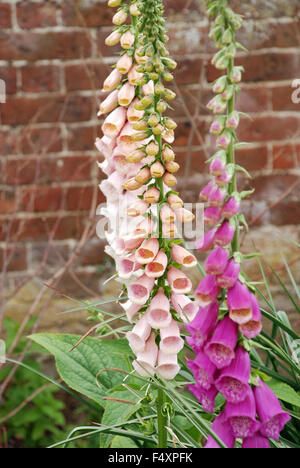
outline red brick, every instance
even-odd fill
[[[79,151],[94,150],[95,148],[94,144],[97,134],[98,129],[94,126],[87,127],[68,127],[68,149],[72,151]]]
[[[248,182],[255,190],[254,194],[252,196],[252,200],[262,200],[273,203],[286,193],[291,187],[295,184],[300,181],[299,177],[295,175],[280,175],[272,174],[274,175],[262,176],[258,176]],[[285,197],[285,201],[288,201],[297,194],[299,194],[299,186],[295,185],[294,189]]]
[[[283,201],[274,207],[270,210],[270,223],[278,226],[287,225],[300,225],[300,205],[299,201]]]
[[[290,169],[299,167],[300,159],[300,144],[289,144],[287,145],[277,145],[273,147],[273,169]]]
[[[207,53],[207,47],[209,43],[213,48],[213,43],[208,39],[207,41],[207,35],[208,28],[204,26],[200,26],[196,23],[194,24],[184,23],[183,26],[177,23],[175,24],[170,24],[168,27],[168,35],[170,39],[168,43],[169,53],[170,51],[171,56],[183,56],[187,54],[194,54]]]
[[[22,75],[22,90],[26,92],[30,92],[34,93],[52,91],[58,91],[60,87],[60,79],[59,81],[60,69],[55,66],[44,66],[40,65],[38,66],[26,66],[21,69]]]
[[[180,150],[181,151],[176,151],[176,162],[180,165],[180,169],[178,172],[178,180],[185,175],[185,171],[187,167],[187,163],[189,165],[188,174],[193,175],[196,173],[200,173],[207,172],[208,166],[206,163],[206,155],[204,151],[200,150],[193,150],[189,152],[185,150],[184,151]]]
[[[111,69],[106,63],[105,65],[101,59],[99,62],[90,64],[70,65],[65,66],[65,72],[66,86],[68,91],[87,90],[93,89],[97,90],[102,88],[103,83],[108,74],[110,73]]]
[[[275,81],[280,80],[294,79],[298,74],[300,66],[300,59],[298,53],[277,53],[272,52],[268,53],[258,53],[241,57],[236,60],[236,64],[244,66],[245,72],[242,79],[246,82],[253,82],[273,80]],[[209,63],[207,70],[207,80],[210,82],[214,80],[223,73],[215,69],[212,64]]]
[[[292,21],[283,23],[279,22],[273,22],[245,21],[243,27],[238,31],[237,36],[238,41],[245,45],[250,50],[255,50],[275,47],[280,48],[286,48],[299,46],[299,38],[300,26],[298,21]]]
[[[57,25],[56,16],[56,5],[51,2],[47,2],[37,3],[29,1],[23,1],[17,4],[17,20],[20,27],[24,29],[31,29],[41,27],[49,27]]]
[[[25,247],[17,246],[12,246],[5,249],[0,248],[0,270],[9,271],[23,271],[27,269],[27,251]]]
[[[11,190],[6,190],[2,189],[4,190],[0,190],[0,213],[3,214],[11,214],[16,212],[17,208],[17,204],[16,200],[15,191]]]
[[[35,98],[16,97],[7,99],[6,104],[3,104],[2,119],[2,123],[8,125],[19,125],[31,123],[56,122],[73,122],[90,120],[95,100],[89,97],[72,95],[67,96],[53,97],[33,97]]]
[[[6,94],[15,94],[17,90],[17,78],[16,69],[12,67],[0,67],[0,79],[5,81],[6,89]]]
[[[9,33],[2,31],[0,34],[0,55],[2,60],[26,60],[31,61],[49,59],[75,59],[89,57],[91,54],[91,39],[89,33],[81,31],[71,32],[56,32],[36,33],[32,32],[16,33]]]
[[[104,202],[104,198],[103,194],[99,191],[97,184],[92,186],[78,187],[72,187],[68,188],[66,198],[66,204],[67,210],[72,211],[87,211],[91,209],[94,197],[96,196],[97,203]]]
[[[255,171],[262,170],[266,169],[268,161],[268,151],[267,147],[262,146],[257,148],[241,148],[236,151],[236,159],[237,163],[245,168],[249,171]]]
[[[20,199],[20,211],[37,212],[45,212],[58,211],[64,208],[64,202],[63,191],[61,187],[35,187],[31,188],[23,188],[21,192]]]
[[[242,119],[238,131],[238,136],[241,141],[250,142],[264,142],[272,140],[279,140],[290,139],[298,133],[300,129],[300,118],[287,116],[285,117],[270,115],[271,116],[260,117],[256,117],[252,120],[248,119]]]
[[[242,2],[239,0],[231,0],[231,7],[237,12],[251,18],[268,18],[296,17],[299,10],[299,4],[298,0],[291,0],[287,1],[277,0],[273,0],[270,3],[266,2],[253,2],[253,0],[245,0]]]
[[[106,26],[111,25],[112,21],[112,17],[116,10],[113,8],[108,7],[106,2],[101,2],[94,0],[87,2],[74,2],[74,0],[64,0],[62,7],[63,22],[67,26],[95,27],[102,26]]]
[[[11,5],[7,3],[4,3],[0,4],[0,28],[3,29],[7,29],[11,27]]]
[[[200,75],[202,68],[203,64],[201,59],[197,58],[190,59],[186,58],[178,61],[178,65],[174,73],[177,85],[200,83]]]
[[[167,16],[177,18],[178,15],[181,20],[183,16],[195,21],[199,18],[200,12],[201,14],[200,3],[196,0],[178,0],[175,2],[172,0],[164,0],[165,11]]]
[[[248,113],[252,113],[265,112],[266,110],[270,110],[271,106],[271,91],[267,88],[255,86],[256,87],[243,87],[239,96],[237,96],[236,107],[239,111]]]
[[[13,160],[11,159],[6,162],[5,172],[6,176],[6,183],[13,185],[24,185],[36,183],[41,184],[45,184],[53,182],[82,181],[90,180],[91,174],[91,165],[96,163],[90,156],[77,156],[76,157],[54,158],[30,158]]]
[[[92,239],[87,241],[80,252],[78,260],[78,264],[82,266],[95,265],[100,265],[103,261],[105,257],[104,248],[105,243],[99,239]]]
[[[293,98],[294,96],[297,100],[300,99],[300,93],[298,90],[300,87],[300,85],[297,86],[297,88],[292,88],[292,82],[289,86],[285,85],[286,86],[280,86],[272,88],[272,99],[273,109],[276,111],[286,110],[300,112],[300,103],[293,102]]]
[[[30,127],[21,132],[20,141],[20,149],[23,154],[32,154],[36,155],[38,154],[42,155],[46,153],[53,153],[62,151],[62,138],[61,131],[60,127],[53,126],[48,128],[32,128]]]

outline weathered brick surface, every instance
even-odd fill
[[[89,212],[96,195],[96,204],[105,201],[96,188],[103,175],[99,174],[96,163],[102,157],[95,151],[94,138],[101,135],[101,122],[96,120],[96,110],[100,100],[103,81],[111,69],[118,47],[110,48],[104,46],[104,38],[110,30],[113,11],[104,0],[23,1],[0,3],[0,78],[6,82],[7,102],[1,105],[0,158],[0,270],[4,260],[4,242],[8,242],[10,258],[7,270],[18,274],[37,267],[42,260],[53,230],[53,244],[49,250],[45,277],[68,258],[88,223]],[[300,84],[292,82],[300,77],[300,30],[298,18],[300,7],[298,0],[230,0],[230,4],[245,16],[245,24],[237,36],[250,52],[240,53],[237,62],[245,67],[244,81],[236,104],[239,110],[250,114],[250,118],[242,117],[238,134],[241,139],[254,144],[237,150],[237,162],[251,172],[252,180],[239,175],[240,186],[244,189],[255,188],[255,194],[243,204],[243,210],[254,232],[245,237],[245,246],[252,249],[253,241],[267,253],[267,260],[277,268],[280,264],[275,239],[269,233],[279,232],[279,236],[292,237],[295,242],[299,242],[300,205],[299,192],[300,114]],[[208,166],[205,161],[213,154],[215,138],[207,133],[212,118],[205,105],[212,96],[210,84],[220,73],[211,66],[209,58],[214,54],[213,43],[207,39],[208,26],[198,0],[165,0],[170,52],[179,61],[175,74],[178,99],[172,102],[170,113],[178,122],[175,145],[177,159],[181,166],[178,176],[179,186],[187,202],[197,201],[200,189],[207,178]],[[78,256],[76,265],[85,288],[98,288],[99,277],[95,273],[95,267],[103,262],[103,241],[92,236]],[[70,273],[65,273],[60,287],[77,294],[80,288]],[[294,256],[294,246],[285,250],[288,260]],[[250,261],[249,272],[255,276],[257,269]],[[293,265],[293,273],[300,278],[299,268]],[[269,234],[273,241],[268,244]]]

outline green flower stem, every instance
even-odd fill
[[[167,419],[163,412],[163,409],[165,401],[165,394],[163,389],[159,388],[158,390],[158,394],[156,404],[157,410],[157,414],[158,436],[158,447],[156,448],[167,448],[167,431],[166,429]]]

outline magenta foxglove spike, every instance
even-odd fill
[[[212,275],[206,275],[202,280],[198,286],[195,292],[195,296],[196,298],[202,306],[205,306],[214,302],[215,302],[221,290],[217,285],[216,282],[216,276]]]
[[[228,426],[225,416],[223,412],[215,419],[211,427],[214,432],[226,446],[228,448],[234,448],[235,443],[235,439],[232,432]],[[206,444],[204,448],[221,448],[218,443],[214,440],[212,436],[209,436]]]
[[[214,238],[216,230],[217,229],[213,229],[209,231],[208,231],[203,237],[197,240],[195,244],[196,248],[199,252],[204,252],[209,250],[213,247],[214,243]]]
[[[247,323],[252,318],[252,314],[251,295],[249,290],[245,284],[243,284],[238,280],[233,287],[228,290],[227,301],[228,306],[230,313],[230,317],[232,320],[240,325]]]
[[[229,256],[229,254],[227,250],[221,247],[216,247],[209,255],[205,263],[205,270],[207,274],[214,275],[218,275],[222,274],[225,270],[228,262]]]
[[[260,427],[260,423],[256,419],[256,408],[254,396],[252,390],[250,389],[245,399],[241,402],[236,404],[227,402],[225,409],[226,418],[231,427],[233,434],[236,438],[241,438],[252,437]]]
[[[198,386],[200,385],[195,385],[189,384],[188,387],[191,392],[203,406],[204,411],[211,413],[214,412],[215,402],[215,398],[218,393],[218,391],[213,385],[209,390],[203,389],[205,388]]]
[[[216,366],[219,369],[229,366],[231,362],[235,356],[235,348],[237,343],[238,335],[238,326],[227,316],[218,323],[218,324],[212,337],[208,342],[205,347],[205,352],[210,359]]]
[[[251,294],[250,300],[251,298],[252,317],[248,322],[244,324],[239,327],[240,331],[246,338],[251,339],[255,337],[260,333],[262,329],[261,312],[259,304],[254,294]]]
[[[193,349],[196,353],[200,351],[208,337],[215,327],[217,322],[219,310],[219,304],[216,302],[204,307],[200,307],[197,316],[189,323],[185,325],[188,332],[190,333],[191,337],[187,337],[187,342]]]
[[[234,259],[230,259],[225,270],[222,274],[217,277],[217,284],[222,288],[232,288],[235,284],[238,279],[240,271],[240,264],[236,263]]]
[[[235,231],[235,227],[230,224],[229,221],[224,221],[220,227],[217,230],[215,235],[214,242],[216,245],[224,247],[231,243],[234,237]]]
[[[204,352],[200,351],[197,355],[194,361],[188,361],[187,364],[191,371],[193,372],[196,383],[201,387],[208,390],[214,384],[214,380],[216,371],[216,367],[209,359]]]

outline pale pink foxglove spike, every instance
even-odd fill
[[[142,200],[140,200],[135,203],[131,205],[127,208],[127,215],[131,217],[135,217],[140,216],[146,213],[149,207],[149,204],[148,204]]]
[[[152,233],[154,229],[154,223],[152,219],[150,218],[148,218],[140,222],[134,231],[133,231],[132,235],[133,239],[135,237],[143,237],[145,238],[152,234]]]
[[[128,296],[130,300],[134,303],[138,305],[144,305],[147,301],[153,288],[154,284],[154,279],[149,277],[144,274],[133,283],[128,286]]]
[[[180,335],[180,330],[178,325],[176,321],[172,320],[170,324],[167,328],[162,328],[160,331],[160,339],[161,337],[160,346],[160,350],[167,354],[178,354],[182,350],[184,346],[184,342]]]
[[[155,372],[155,367],[157,359],[158,353],[158,347],[155,342],[155,335],[156,334],[152,333],[146,343],[144,351],[137,354],[136,360],[132,363],[134,368],[139,375],[146,377],[153,376]]]
[[[136,97],[131,103],[127,111],[127,118],[129,122],[130,123],[134,123],[140,120],[144,115],[144,111],[142,110],[136,110],[134,107],[134,105],[138,100]]]
[[[100,189],[108,200],[109,203],[116,202],[118,202],[120,194],[122,193],[122,183],[123,181],[120,175],[115,171],[113,174],[111,174],[109,178],[102,181],[99,185]]]
[[[193,301],[183,294],[178,294],[172,293],[171,298],[171,303],[176,312],[177,312],[184,323],[187,323],[191,321],[195,318],[197,314],[199,309],[199,305],[197,302]]]
[[[114,30],[105,40],[105,44],[108,46],[114,46],[118,44],[121,38],[121,34],[118,30]]]
[[[188,268],[191,268],[197,265],[197,260],[194,255],[193,255],[184,248],[179,245],[175,244],[173,244],[172,249],[172,256],[175,262],[179,263],[179,264]]]
[[[152,300],[149,308],[148,321],[152,328],[159,329],[168,327],[172,321],[172,317],[170,311],[170,304],[168,299],[161,288],[156,295]]]
[[[184,204],[181,198],[178,196],[174,194],[170,194],[168,197],[168,203],[173,210],[184,206],[182,205]]]
[[[100,116],[103,114],[109,113],[111,112],[117,107],[118,103],[118,90],[115,90],[111,92],[107,97],[100,105],[99,111],[97,115]]]
[[[178,365],[178,361],[177,354],[167,354],[165,353],[161,350],[159,350],[158,357],[158,365],[156,369],[157,373],[162,377],[167,380],[173,380],[180,370],[180,366]]]
[[[137,64],[142,64],[146,63],[149,59],[148,56],[144,55],[146,56],[139,56],[137,52],[138,48],[135,52],[135,56],[134,57]]]
[[[132,303],[129,299],[128,301],[124,303],[120,303],[120,305],[124,310],[126,314],[127,318],[130,323],[132,323],[134,318],[142,307],[142,306]]]
[[[168,205],[164,204],[160,211],[160,218],[163,223],[173,223],[176,221],[176,217],[175,213]]]
[[[132,66],[132,57],[126,53],[120,57],[117,63],[117,65],[116,67],[120,74],[123,75],[128,73]]]
[[[173,130],[166,130],[168,131],[163,131],[162,136],[165,141],[170,144],[172,144],[175,140],[175,135]]]
[[[131,103],[134,98],[135,92],[135,88],[127,82],[126,82],[118,92],[118,101],[121,106],[123,106],[128,107]]]
[[[119,259],[117,263],[117,270],[120,278],[123,279],[129,279],[135,271],[139,270],[142,266],[142,265],[137,262],[134,254],[133,254],[128,257]]]
[[[154,94],[154,84],[152,80],[151,79],[148,83],[142,86],[142,91],[145,96]]]
[[[133,66],[128,73],[128,80],[130,84],[136,86],[139,79],[141,79],[143,76],[143,74],[136,71],[136,66]]]
[[[133,238],[132,237],[131,235],[127,235],[122,238],[119,239],[121,243],[122,242],[125,252],[129,252],[139,247],[145,238],[142,236],[139,237],[137,236]]]
[[[145,273],[148,277],[153,278],[158,278],[164,275],[168,262],[168,258],[164,251],[160,250],[154,260],[150,263],[146,265]]]
[[[114,162],[109,161],[106,159],[101,163],[97,163],[101,171],[108,176],[110,176],[116,169],[113,163]]]
[[[130,123],[127,122],[120,133],[117,139],[117,143],[118,145],[122,145],[123,148],[128,148],[128,153],[131,152],[133,144],[135,147],[136,145],[133,139],[133,135],[137,133],[137,132]],[[124,109],[126,116],[126,110]]]
[[[163,223],[162,226],[162,233],[164,238],[169,239],[174,239],[177,235],[177,228],[175,224],[173,223]]]
[[[103,91],[108,92],[112,91],[121,83],[122,77],[122,76],[117,68],[115,68],[106,79],[104,82],[103,89]]]
[[[147,313],[144,313],[142,316],[133,328],[132,331],[127,332],[126,337],[128,340],[131,348],[135,354],[144,351],[146,342],[149,337],[151,333],[151,327],[148,322]]]
[[[187,294],[191,292],[192,286],[192,284],[189,278],[182,272],[178,269],[171,266],[168,271],[167,276],[168,281],[172,291],[178,294]]]
[[[120,40],[120,42],[121,46],[125,49],[129,49],[133,45],[135,41],[135,37],[134,36],[130,30],[127,30],[122,36]]]
[[[194,220],[195,216],[193,213],[186,209],[182,207],[175,210],[176,217],[179,222],[186,223],[191,222]]]
[[[159,243],[157,239],[155,238],[151,238],[146,240],[145,240],[135,254],[135,258],[138,263],[145,265],[151,263],[157,255],[157,254],[159,250]]]
[[[104,136],[100,139],[101,138],[96,138],[95,145],[101,154],[102,153],[105,158],[110,158],[112,152],[116,144],[116,140],[113,138],[109,138],[108,136]]]
[[[102,126],[102,130],[104,134],[105,135],[111,138],[117,137],[124,125],[126,120],[126,111],[127,110],[122,107],[118,107],[112,112],[108,115],[104,122]]]

